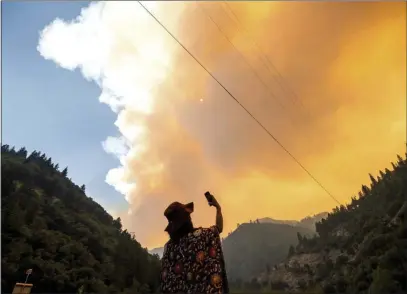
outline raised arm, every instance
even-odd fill
[[[223,218],[220,206],[219,206],[217,207],[216,208],[216,225],[219,231],[219,233],[222,233],[223,229]]]
[[[220,205],[216,199],[212,194],[209,201],[208,199],[208,202],[210,206],[214,206],[216,209],[216,225],[220,234],[223,230],[223,216],[222,214]]]

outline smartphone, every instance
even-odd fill
[[[212,197],[213,197],[211,193],[209,192],[207,192],[204,194],[208,202],[211,202],[212,201]]]

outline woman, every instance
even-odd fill
[[[216,225],[209,228],[194,228],[191,218],[191,214],[194,210],[194,206],[192,202],[185,205],[178,202],[174,202],[165,210],[164,214],[168,221],[168,225],[165,230],[169,234],[170,240],[166,243],[162,260],[161,283],[161,292],[166,293],[228,293],[228,284],[226,274],[223,254],[221,246],[220,235],[223,229],[223,219],[220,206],[214,196],[208,192],[204,195],[207,197],[209,205],[216,208]]]

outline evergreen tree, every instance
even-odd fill
[[[66,179],[67,169],[64,176],[55,169],[46,155],[35,151],[28,158],[24,158],[22,148],[17,152],[2,144],[2,161],[1,186],[2,204],[1,208],[2,226],[2,293],[11,293],[16,282],[24,281],[26,269],[32,268],[33,272],[29,280],[35,287],[35,293],[142,293],[155,292],[159,286],[160,260],[155,256],[150,255],[127,231],[122,231],[120,218],[115,220],[98,204],[83,194],[78,186]]]
[[[369,174],[370,179],[372,183],[372,186],[376,184],[377,183],[376,179],[371,175],[373,174]]]
[[[292,244],[289,248],[288,257],[290,257],[294,255],[295,254],[295,250],[293,245]]]
[[[301,245],[303,240],[303,239],[302,235],[298,232],[297,233],[298,244]]]
[[[21,147],[17,153],[17,155],[22,157],[25,158],[27,157],[27,151],[23,146],[22,149]]]

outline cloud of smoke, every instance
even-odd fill
[[[124,225],[146,246],[160,246],[165,240],[163,210],[172,201],[196,201],[194,220],[197,225],[208,225],[214,222],[214,213],[207,206],[203,194],[207,189],[217,195],[223,207],[226,230],[232,229],[236,223],[263,216],[287,219],[327,210],[336,204],[310,178],[167,33],[135,2],[92,3],[75,21],[67,22],[57,19],[41,32],[38,49],[42,56],[69,70],[80,69],[84,77],[97,83],[103,91],[99,99],[117,113],[116,125],[122,137],[106,139],[102,147],[119,158],[121,165],[108,173],[105,180],[125,196],[130,206],[129,211],[121,214]],[[367,179],[367,174],[386,167],[396,154],[404,152],[406,71],[405,14],[404,3],[266,2],[143,2],[157,17],[221,82],[257,118],[341,201],[347,201]]]

